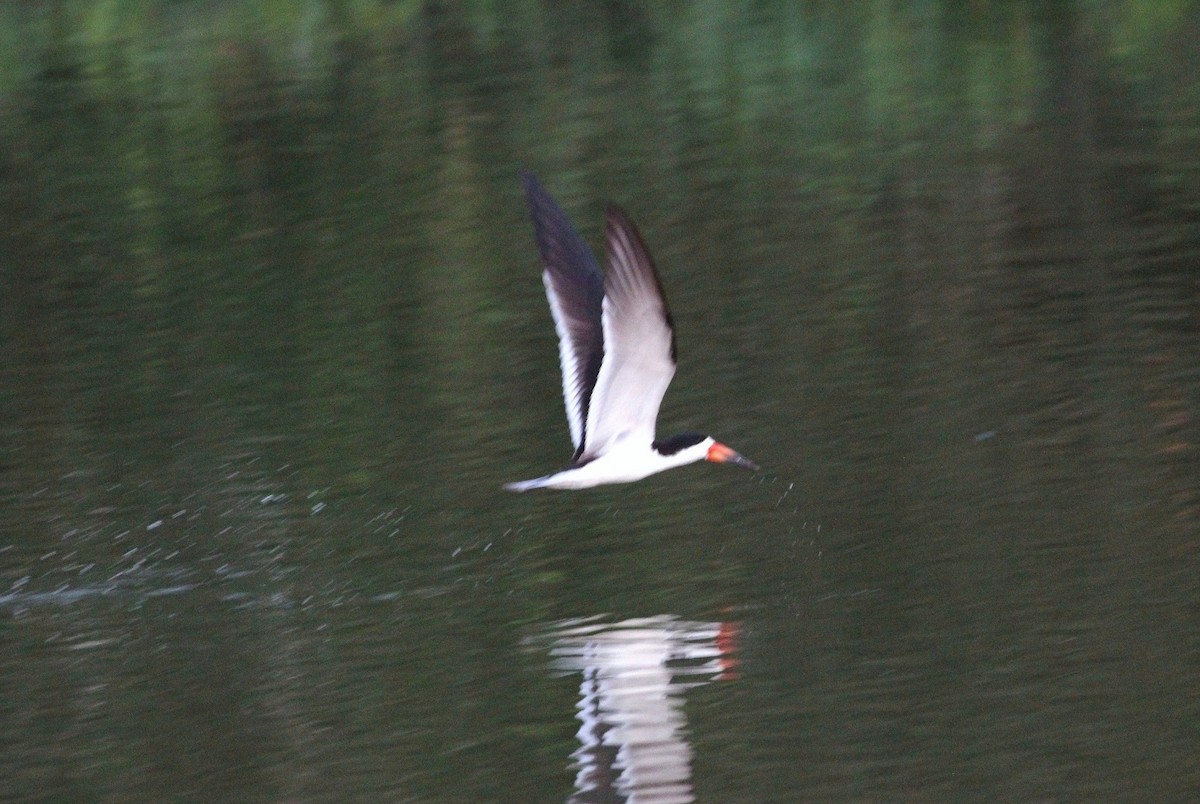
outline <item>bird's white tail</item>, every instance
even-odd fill
[[[503,484],[502,488],[509,491],[518,492],[547,487],[550,476],[544,476],[538,478],[522,481],[514,482]]]

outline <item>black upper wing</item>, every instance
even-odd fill
[[[587,440],[587,423],[592,394],[604,355],[602,312],[604,293],[604,277],[594,256],[565,213],[531,172],[522,170],[522,178],[543,268],[543,280],[559,340],[564,401],[576,459],[583,454]]]

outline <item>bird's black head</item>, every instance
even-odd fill
[[[686,432],[666,438],[654,441],[652,445],[653,449],[664,456],[674,455],[682,450],[700,443],[709,437],[705,434],[694,432]]]

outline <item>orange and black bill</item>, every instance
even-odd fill
[[[706,460],[711,462],[722,463],[727,463],[757,471],[761,468],[756,464],[729,447],[718,442],[710,447],[707,452]]]

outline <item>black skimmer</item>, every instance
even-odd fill
[[[663,397],[677,367],[673,324],[652,258],[631,219],[613,204],[607,208],[607,276],[603,274],[594,256],[559,205],[530,172],[523,172],[523,182],[543,266],[543,281],[557,331],[566,411],[575,452],[571,464],[559,473],[504,485],[513,492],[540,488],[581,489],[606,484],[632,482],[661,471],[703,460],[759,469],[753,462],[708,435],[690,432],[663,439],[655,439],[656,418]]]

